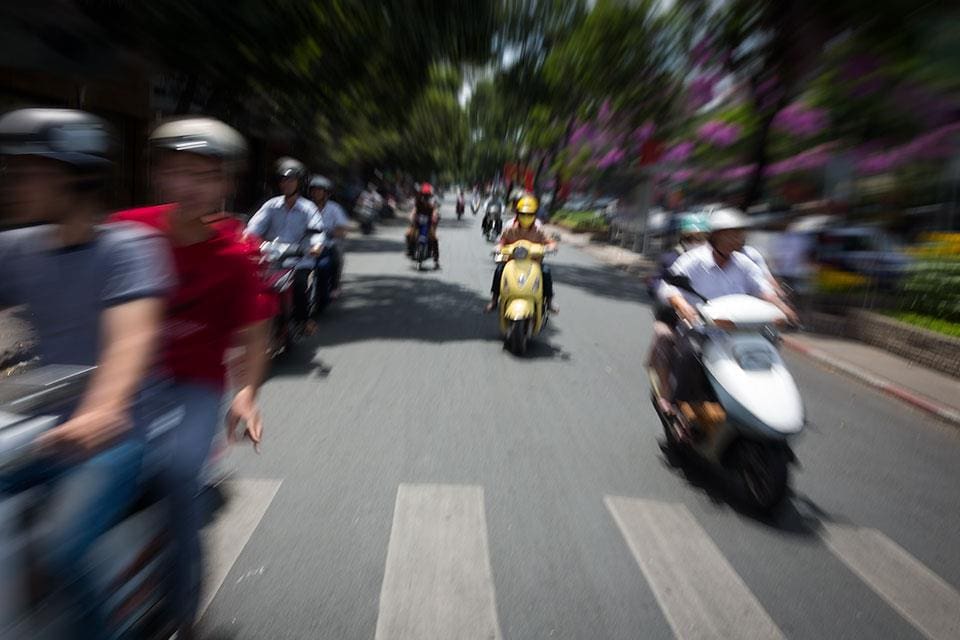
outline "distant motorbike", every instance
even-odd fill
[[[499,325],[505,348],[515,355],[521,355],[526,352],[529,341],[541,332],[549,317],[549,309],[544,301],[541,261],[548,252],[546,245],[521,240],[501,248],[496,254],[497,261],[507,261],[502,274],[499,304]]]
[[[375,229],[374,225],[377,218],[377,213],[372,207],[365,205],[361,205],[357,210],[357,216],[361,232],[365,235],[369,235],[373,233]]]
[[[462,197],[458,197],[456,203],[456,211],[457,219],[461,220],[464,214],[465,210],[465,202]]]
[[[497,239],[502,231],[502,206],[498,203],[490,203],[487,207],[482,222],[482,233],[488,241],[493,242]]]
[[[417,233],[416,242],[414,248],[413,259],[416,263],[418,272],[423,269],[423,263],[427,261],[433,257],[431,251],[429,238],[431,223],[431,216],[427,214],[418,214],[416,218],[416,229]]]
[[[804,408],[799,391],[778,351],[778,330],[787,327],[786,316],[773,304],[748,295],[727,295],[707,301],[693,290],[685,277],[669,276],[666,281],[705,300],[698,307],[701,321],[694,326],[680,325],[683,357],[677,371],[677,382],[670,413],[665,412],[658,376],[650,369],[651,398],[662,424],[668,447],[678,453],[691,453],[713,466],[747,504],[761,510],[770,510],[780,503],[789,487],[789,464],[797,461],[789,442],[801,432],[805,423]]]
[[[144,461],[140,497],[115,526],[94,544],[87,559],[92,578],[102,592],[108,611],[109,635],[118,638],[157,640],[169,638],[175,630],[175,622],[167,605],[169,598],[166,579],[171,553],[165,506],[159,502],[162,495],[154,485],[158,461],[149,446]],[[31,562],[36,510],[43,505],[41,485],[7,497],[1,503],[7,530],[2,572],[7,579],[32,588],[8,590],[0,605],[0,635],[11,640],[51,640],[64,637],[72,620],[62,596],[46,578],[34,573]],[[43,463],[34,445],[38,437],[61,422],[64,407],[78,399],[94,369],[90,367],[47,365],[3,381],[0,385],[0,475],[15,474],[29,466]],[[147,432],[148,442],[154,442],[178,422],[181,408],[172,403],[158,402],[148,419]],[[210,461],[204,475],[205,490],[224,477],[210,468]],[[161,393],[160,388],[144,393]]]

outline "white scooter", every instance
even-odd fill
[[[664,412],[658,376],[650,369],[652,400],[663,425],[668,447],[678,453],[690,452],[705,460],[721,472],[748,504],[761,510],[770,510],[780,503],[789,487],[789,465],[797,460],[789,443],[805,426],[805,413],[800,393],[778,350],[779,330],[787,326],[787,317],[775,305],[749,295],[727,295],[707,301],[694,290],[685,276],[670,276],[668,282],[701,298],[704,302],[697,307],[702,321],[695,326],[684,325],[681,329],[681,351],[686,353],[677,373],[672,411]]]

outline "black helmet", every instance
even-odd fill
[[[105,121],[91,114],[78,110],[54,108],[29,108],[9,112],[0,119],[0,155],[44,157],[62,162],[84,171],[105,170],[111,166],[109,156],[113,140],[111,133]]]
[[[276,175],[281,178],[293,176],[300,180],[305,173],[305,166],[299,161],[293,158],[285,157],[278,160],[276,164]]]
[[[218,120],[205,117],[190,117],[170,121],[161,125],[154,130],[149,139],[150,144],[156,148],[193,153],[221,159],[229,165],[239,165],[245,160],[247,148],[244,138],[233,128]]]
[[[331,180],[321,175],[314,175],[310,180],[308,185],[310,189],[318,188],[330,192],[333,190],[333,184]]]

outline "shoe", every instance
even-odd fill
[[[441,268],[440,264],[439,262],[435,262],[434,267],[435,270],[440,270]]]

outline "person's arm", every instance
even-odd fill
[[[308,209],[307,214],[307,229],[324,230],[324,224],[322,216],[319,210],[315,205],[311,205]],[[308,230],[308,241],[310,249],[310,253],[314,255],[319,255],[322,251],[323,247],[322,242],[322,233],[313,233]]]
[[[745,265],[748,271],[748,285],[750,289],[749,293],[755,296],[773,304],[784,313],[788,321],[795,324],[799,322],[797,314],[777,293],[769,281],[761,267],[748,259],[745,259]]]
[[[247,225],[245,235],[253,235],[265,240],[270,240],[264,236],[268,232],[270,224],[270,210],[268,207],[268,203],[264,203],[258,211],[252,216]]]
[[[80,404],[70,419],[46,434],[39,441],[40,447],[52,449],[65,449],[78,452],[84,457],[92,455],[120,437],[130,426],[129,412],[134,397],[154,357],[164,306],[161,298],[143,298],[109,308],[103,312],[101,323],[102,346],[96,369]]]
[[[331,206],[332,215],[334,216],[334,227],[332,233],[335,238],[340,239],[345,238],[350,227],[349,221],[345,213],[341,207],[337,206]]]
[[[255,451],[259,454],[262,437],[263,424],[257,401],[259,390],[265,376],[269,360],[268,352],[269,332],[270,324],[268,320],[263,320],[242,328],[236,333],[236,346],[242,351],[231,363],[231,379],[236,381],[238,389],[228,411],[226,424],[228,440],[233,443],[245,436],[251,440]],[[242,420],[245,424],[244,431],[239,435],[236,430]]]
[[[687,300],[680,289],[661,280],[657,294],[662,302],[672,308],[681,319],[693,324],[698,320],[699,316],[696,310]],[[667,271],[667,274],[678,275],[685,275],[689,276],[689,269],[687,263],[689,259],[684,259],[684,256],[680,256]]]

